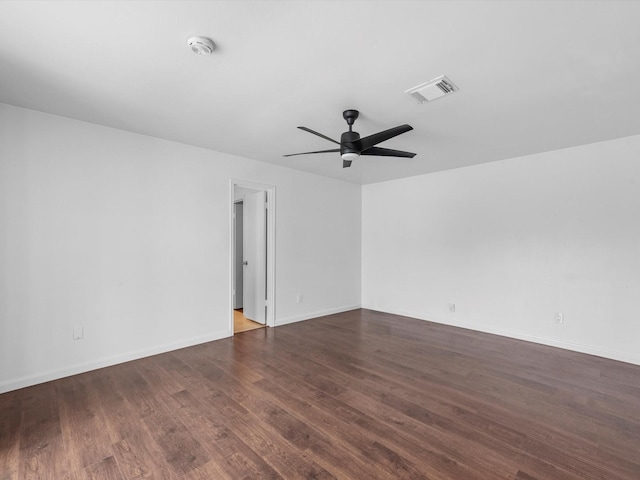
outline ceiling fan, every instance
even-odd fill
[[[340,152],[343,162],[343,168],[350,167],[353,160],[357,159],[360,155],[401,157],[412,158],[417,154],[409,152],[384,148],[376,147],[376,145],[413,129],[410,125],[405,124],[362,138],[358,132],[352,131],[352,127],[359,114],[357,110],[350,109],[343,112],[343,117],[346,121],[349,127],[349,131],[342,133],[340,142],[321,134],[306,127],[300,126],[298,128],[318,136],[339,145],[340,148],[326,150],[306,152],[284,155],[284,157],[319,153]]]

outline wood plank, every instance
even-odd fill
[[[77,470],[70,458],[65,455],[65,445],[63,441],[62,428],[59,412],[59,406],[56,396],[56,385],[53,381],[25,389],[22,399],[22,422],[20,432],[19,478],[30,479],[79,479]]]
[[[87,480],[125,480],[122,475],[114,457],[110,456],[83,469],[83,478]]]
[[[22,395],[25,390],[21,390],[0,396],[0,480],[19,478],[18,477],[20,462],[19,456],[20,452],[20,432],[22,425],[22,414],[23,402]]]
[[[240,310],[234,310],[234,334],[240,333],[257,329],[266,328],[266,326],[264,325],[246,318]]]
[[[207,451],[209,455],[220,467],[224,471],[232,477],[241,478],[251,472],[252,475],[257,477],[260,471],[267,478],[281,478],[274,469],[261,458],[255,451],[239,438],[233,430],[227,426],[224,417],[216,414],[210,415],[207,411],[207,405],[185,390],[174,395],[179,409],[179,413],[184,422],[196,436]]]
[[[64,442],[69,446],[70,453],[69,458],[76,470],[80,471],[86,467],[112,456],[113,452],[111,448],[112,440],[109,436],[105,417],[100,414],[99,397],[90,385],[85,385],[84,380],[90,380],[91,375],[84,374],[66,378],[57,383],[56,396],[59,400]]]
[[[326,480],[335,478],[310,458],[305,451],[295,448],[280,438],[275,430],[262,423],[248,410],[220,391],[206,391],[198,388],[199,385],[192,385],[197,396],[193,396],[187,391],[173,395],[183,411],[193,418],[198,414],[199,425],[198,429],[203,436],[208,436],[217,431],[223,426],[224,438],[228,437],[226,432],[232,431],[244,445],[251,445],[252,449],[284,478],[314,478],[320,480]],[[212,442],[202,439],[203,445],[216,445],[219,437]],[[233,472],[232,478],[236,478],[239,472]],[[235,450],[231,449],[230,454]]]

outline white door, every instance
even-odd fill
[[[243,316],[260,323],[266,324],[266,241],[266,224],[265,191],[261,191],[245,195],[243,203]]]

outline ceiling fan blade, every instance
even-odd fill
[[[361,155],[380,156],[402,157],[409,158],[413,158],[416,154],[414,153],[403,151],[384,148],[376,147],[372,147],[368,149],[361,152]]]
[[[331,153],[340,152],[340,149],[331,149],[329,150],[316,151],[297,153],[293,154],[283,155],[284,157],[288,157],[293,156],[311,154],[322,153],[326,153],[333,152]]]
[[[343,168],[349,168],[351,166],[352,162],[351,160],[344,160],[343,158]]]
[[[298,126],[299,129],[303,130],[327,140],[337,144],[340,145],[340,142],[339,142],[324,135],[318,132],[312,130],[306,127],[300,126]]]
[[[398,126],[360,139],[359,142],[355,142],[361,152],[370,148],[380,143],[399,135],[409,131],[413,129],[410,125],[406,124],[404,125]]]

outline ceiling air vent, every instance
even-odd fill
[[[420,103],[425,103],[453,93],[459,90],[445,75],[443,75],[428,82],[419,85],[406,91],[405,93],[409,94],[415,98]]]

